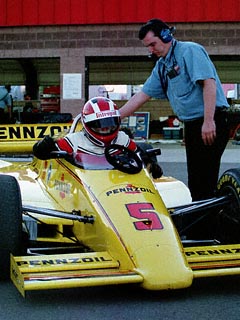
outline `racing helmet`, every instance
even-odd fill
[[[104,97],[95,97],[86,102],[83,108],[82,113],[82,122],[86,135],[91,142],[98,146],[104,147],[110,144],[117,137],[120,126],[121,121],[120,114],[118,110],[117,106],[113,101],[108,98]]]

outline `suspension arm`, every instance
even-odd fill
[[[72,220],[76,220],[80,222],[93,224],[94,222],[94,217],[92,216],[83,216],[76,214],[72,213],[68,213],[60,211],[50,209],[46,208],[39,208],[32,206],[22,206],[23,211],[39,214],[55,217],[60,218]]]
[[[211,208],[215,208],[219,206],[222,206],[231,202],[231,198],[229,195],[225,195],[218,198],[213,198],[202,201],[197,201],[190,204],[188,206],[176,208],[172,211],[171,216],[173,217],[180,216],[188,214],[211,209]]]

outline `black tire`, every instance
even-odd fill
[[[10,254],[17,255],[21,255],[22,233],[22,207],[21,194],[18,182],[14,177],[6,175],[0,175],[0,193],[1,197],[0,206],[0,279],[5,280],[9,279],[10,275]]]
[[[218,182],[217,189],[217,196],[229,195],[231,202],[223,206],[219,211],[216,217],[216,232],[218,239],[221,243],[240,243],[240,168],[236,168],[227,170],[223,173]]]

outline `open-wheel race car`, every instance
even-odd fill
[[[145,289],[156,290],[175,289],[189,287],[192,283],[194,278],[240,274],[240,169],[229,169],[219,179],[216,198],[192,203],[188,188],[181,182],[173,178],[164,176],[154,180],[137,154],[117,144],[107,147],[103,156],[83,155],[70,156],[64,152],[53,152],[50,160],[40,160],[34,157],[31,163],[0,161],[0,191],[1,195],[0,210],[0,270],[1,280],[11,279],[23,296],[27,290],[32,290],[137,283]],[[158,149],[149,148],[146,152],[154,156],[158,154]]]

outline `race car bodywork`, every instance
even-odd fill
[[[159,290],[184,288],[191,285],[194,277],[205,277],[240,273],[239,215],[240,173],[239,168],[228,171],[220,178],[218,187],[219,197],[192,204],[187,186],[172,178],[164,177],[154,180],[143,165],[124,149],[116,146],[121,151],[110,148],[104,156],[87,156],[75,159],[61,152],[55,152],[50,160],[41,160],[34,158],[31,163],[12,163],[1,160],[0,191],[3,197],[0,204],[1,270],[1,277],[5,279],[9,276],[20,292],[24,295],[26,290],[32,290],[131,283],[139,283],[144,289]],[[227,235],[219,228],[214,228],[223,222]],[[131,173],[137,165],[138,170]],[[200,230],[200,236],[194,237]],[[211,229],[206,230],[206,223]],[[206,231],[210,232],[204,239]],[[171,199],[178,198],[176,203]]]

